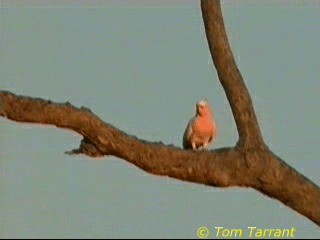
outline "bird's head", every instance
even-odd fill
[[[202,100],[198,102],[197,101],[196,107],[196,111],[197,115],[204,116],[211,115],[211,113],[209,105],[207,101],[203,100]]]

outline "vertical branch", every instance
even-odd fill
[[[236,64],[228,41],[221,10],[220,1],[218,0],[201,0],[201,6],[205,29],[211,55],[219,77],[219,79],[225,91],[226,95],[231,107],[236,124],[239,136],[238,147],[252,148],[257,147],[264,148],[265,146],[253,107],[251,99],[240,72],[239,71]]]

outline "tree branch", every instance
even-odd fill
[[[251,99],[240,72],[239,71],[235,62],[227,37],[219,0],[201,0],[201,5],[206,34],[213,62],[216,68],[221,83],[224,89],[235,119],[239,136],[239,140],[236,146],[248,148],[265,148],[265,146],[259,127],[252,103]]]
[[[268,150],[264,149],[253,149],[225,148],[212,151],[186,151],[172,145],[167,146],[161,143],[148,142],[127,134],[101,120],[88,109],[84,108],[77,108],[68,103],[56,103],[46,100],[16,95],[5,91],[0,91],[0,116],[19,122],[36,123],[53,125],[75,131],[84,137],[79,149],[71,151],[71,153],[83,153],[93,157],[108,155],[113,155],[123,159],[152,174],[163,175],[186,181],[219,187],[227,187],[234,186],[251,187],[269,196],[275,198],[304,215],[320,226],[320,188],[289,166]]]

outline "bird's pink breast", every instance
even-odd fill
[[[194,122],[192,128],[193,128],[192,137],[195,143],[200,145],[206,142],[212,135],[213,127],[213,123],[211,119],[212,118],[197,117]]]

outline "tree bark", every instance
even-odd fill
[[[72,130],[84,136],[79,148],[67,153],[72,154],[85,154],[91,157],[98,157],[106,155],[113,155],[131,163],[151,174],[167,176],[186,181],[217,187],[227,187],[236,186],[253,188],[270,197],[277,199],[287,206],[295,210],[320,226],[320,188],[287,164],[268,149],[263,140],[248,91],[234,60],[227,38],[221,11],[220,2],[215,0],[202,0],[201,4],[203,17],[210,50],[221,83],[225,91],[234,115],[239,135],[239,141],[235,147],[223,148],[212,151],[189,151],[170,145],[142,140],[128,134],[102,121],[87,108],[77,108],[68,103],[54,103],[48,100],[16,95],[6,91],[0,91],[0,116],[19,122],[46,124],[54,125],[58,127]]]
[[[231,107],[236,124],[239,136],[239,140],[237,144],[239,147],[252,148],[264,148],[265,146],[259,127],[249,93],[246,87],[240,72],[238,69],[233,56],[227,37],[220,5],[220,1],[216,0],[202,0],[201,3],[202,14],[204,22],[207,39],[212,58],[218,74],[219,79],[225,91],[228,100]]]

